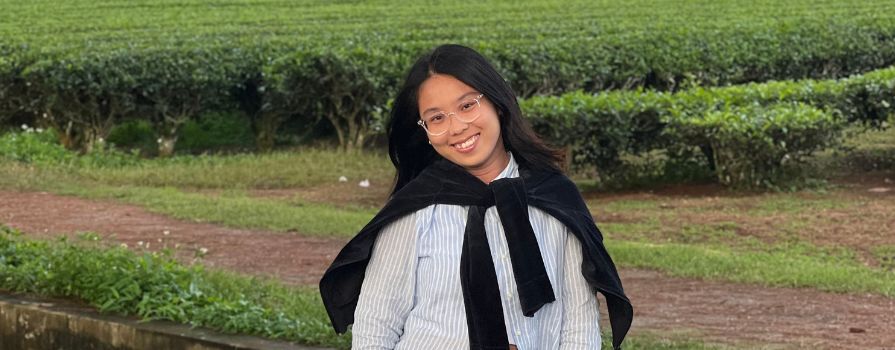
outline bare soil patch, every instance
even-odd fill
[[[656,272],[641,270],[621,269],[625,287],[635,305],[636,315],[633,333],[684,333],[715,342],[772,348],[828,348],[895,349],[895,300],[876,295],[836,294],[807,289],[767,288],[759,286],[668,277]],[[114,242],[126,243],[134,249],[141,241],[155,249],[161,245],[179,245],[188,249],[208,248],[204,263],[209,266],[249,274],[276,277],[293,284],[315,284],[346,239],[322,238],[254,230],[232,229],[209,224],[188,222],[150,213],[139,207],[107,201],[87,200],[44,193],[0,191],[0,222],[19,229],[34,238],[50,238],[82,231],[95,232]],[[178,256],[186,261],[191,261],[189,253]]]
[[[131,248],[137,249],[148,244],[150,249],[179,246],[177,257],[184,262],[191,262],[199,249],[204,248],[208,251],[201,261],[208,267],[225,269],[249,274],[276,277],[288,283],[315,284],[337,252],[345,243],[345,239],[314,237],[265,231],[236,229],[204,223],[187,222],[148,212],[140,207],[105,201],[87,200],[50,194],[42,192],[10,192],[0,191],[0,222],[23,231],[29,236],[39,238],[54,238],[62,235],[71,236],[78,232],[94,232],[99,234],[107,241],[126,244]]]

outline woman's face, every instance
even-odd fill
[[[507,165],[508,157],[503,146],[497,109],[485,96],[480,99],[480,105],[474,111],[480,113],[478,117],[468,124],[455,117],[460,112],[461,104],[482,94],[451,75],[433,74],[419,87],[418,102],[420,116],[424,118],[436,111],[442,111],[448,114],[456,113],[443,121],[447,126],[447,131],[438,136],[427,133],[430,143],[441,156],[475,173],[492,172],[496,169],[498,174]]]

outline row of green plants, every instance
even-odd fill
[[[593,94],[578,91],[555,97],[532,97],[521,102],[524,112],[539,133],[555,144],[571,148],[575,165],[596,168],[601,176],[610,177],[623,168],[622,154],[642,154],[658,150],[664,151],[673,160],[665,164],[668,170],[686,163],[695,164],[714,173],[720,183],[737,187],[772,186],[799,170],[788,165],[798,165],[815,151],[835,146],[846,122],[879,128],[886,127],[895,105],[895,69],[890,68],[840,80],[808,80],[745,84],[739,86],[704,88],[698,87],[674,93],[651,91],[621,91]],[[305,105],[315,113],[323,113],[334,125],[339,123],[346,133],[336,130],[339,138],[365,139],[381,132],[381,122],[386,117],[383,109],[365,110],[356,108],[362,99],[381,92],[386,83],[367,86],[368,95],[354,96],[344,90],[341,95],[319,96],[315,93],[329,84],[326,80],[316,80],[317,85],[301,84],[313,79],[296,79],[296,82],[278,82],[291,90],[281,90],[296,105]],[[69,148],[78,125],[96,127],[100,150],[107,149],[106,141],[113,141],[121,145],[151,144],[159,127],[172,127],[167,118],[144,120],[113,117],[76,124],[74,120],[45,115],[34,123],[55,131],[64,147]],[[205,114],[202,120],[179,118],[174,138],[192,129],[187,140],[196,147],[216,144],[247,148],[250,136],[247,127],[266,122],[278,125],[286,120],[266,117],[282,114],[266,113],[259,106],[261,116],[254,121],[241,113]],[[380,119],[366,123],[356,118],[341,118],[350,113],[377,113]],[[297,69],[288,76],[297,76],[315,69]],[[28,147],[28,141],[12,148],[12,158],[18,158],[15,147]],[[301,60],[297,59],[287,67],[302,67]],[[165,144],[170,140],[159,136],[155,142]],[[269,137],[277,136],[276,127],[271,127]],[[109,104],[91,104],[107,109]],[[338,76],[339,72],[330,72],[329,77]],[[357,52],[358,58],[369,53]],[[68,154],[60,148],[58,155]],[[85,153],[92,154],[93,145]]]
[[[895,69],[890,68],[840,80],[815,80],[785,81],[724,87],[705,88],[699,87],[674,93],[647,91],[622,91],[599,94],[576,92],[554,97],[535,97],[522,101],[523,110],[538,132],[557,144],[571,146],[575,163],[596,167],[602,175],[609,176],[623,168],[622,154],[642,155],[659,150],[672,160],[666,163],[667,172],[686,164],[701,166],[713,172],[718,182],[736,187],[771,187],[787,179],[799,176],[799,167],[812,153],[837,145],[844,127],[849,123],[871,128],[886,128],[895,109]]]
[[[680,0],[656,2],[641,0],[623,4],[609,1],[568,0],[504,2],[500,1],[419,3],[408,1],[344,4],[315,1],[296,3],[246,2],[213,7],[200,0],[178,2],[177,6],[154,6],[136,1],[116,5],[83,0],[65,5],[15,2],[5,3],[0,30],[0,46],[40,58],[53,55],[76,57],[90,52],[111,53],[124,49],[134,51],[171,46],[186,50],[227,49],[263,53],[272,60],[314,47],[381,49],[396,45],[427,48],[443,42],[457,42],[475,47],[493,59],[523,97],[582,89],[590,91],[639,87],[670,91],[689,84],[722,85],[777,79],[810,78],[827,79],[892,65],[895,51],[895,20],[880,14],[893,4],[890,0],[818,2],[803,0],[782,3],[770,1],[743,3],[729,0],[708,5]],[[451,17],[451,26],[444,25],[444,13],[463,14]],[[650,8],[650,16],[643,16],[640,8]],[[126,11],[128,6],[140,7],[140,11]]]
[[[604,179],[625,173],[623,154],[644,154],[660,150],[670,158],[663,171],[685,168],[701,167],[723,184],[736,187],[773,187],[789,178],[800,175],[798,165],[814,152],[836,145],[843,127],[850,123],[879,128],[886,127],[895,101],[895,69],[885,69],[841,80],[816,80],[788,81],[715,88],[695,88],[675,93],[648,91],[619,91],[593,95],[579,91],[556,97],[535,97],[522,101],[523,110],[537,131],[555,144],[568,147],[576,165],[595,168]],[[90,151],[84,153],[90,157],[76,157],[63,146],[53,145],[53,134],[64,142],[68,137],[59,123],[47,123],[54,132],[39,133],[30,138],[25,135],[35,130],[24,124],[26,133],[0,138],[5,157],[29,163],[40,163],[43,158],[50,158],[52,164],[95,163],[131,164],[138,161],[121,153],[100,152],[106,156]],[[216,147],[247,147],[250,142],[249,122],[238,113],[204,115],[200,120],[186,120],[181,131],[186,136],[184,145],[200,148]],[[120,145],[142,147],[154,142],[152,123],[144,120],[131,120],[123,124],[111,125],[107,140]],[[112,149],[104,142],[96,150],[102,151]],[[44,144],[49,144],[47,152],[37,150]],[[349,127],[363,137],[357,125]]]
[[[283,124],[300,125],[294,132],[304,133],[323,122],[345,149],[367,146],[377,131],[401,77],[414,58],[441,42],[457,42],[475,47],[492,60],[522,98],[581,90],[589,92],[638,88],[672,92],[695,86],[714,86],[783,79],[832,79],[895,64],[895,20],[864,12],[842,11],[843,6],[823,5],[812,18],[807,12],[798,16],[762,19],[749,11],[768,11],[760,6],[725,4],[709,11],[735,10],[736,14],[686,23],[671,15],[680,9],[670,4],[657,10],[662,19],[650,24],[614,6],[570,5],[526,3],[521,8],[546,8],[551,15],[574,14],[571,19],[556,22],[548,16],[496,29],[476,15],[458,19],[474,25],[436,30],[410,19],[409,12],[382,5],[364,7],[364,11],[309,3],[305,9],[326,9],[328,14],[364,15],[385,12],[399,17],[382,21],[396,26],[373,31],[356,31],[359,27],[381,23],[346,24],[352,33],[342,37],[326,35],[344,25],[333,17],[296,30],[307,35],[283,35],[270,40],[245,33],[239,25],[215,23],[215,18],[202,18],[202,12],[190,13],[199,24],[168,33],[157,23],[145,23],[129,15],[110,17],[106,32],[100,24],[88,25],[85,31],[69,31],[37,41],[43,30],[51,31],[58,24],[41,22],[34,32],[1,27],[11,34],[0,40],[0,119],[61,130],[65,147],[87,151],[106,140],[112,127],[131,117],[152,122],[161,156],[173,153],[181,126],[207,113],[240,111],[249,119],[260,150],[272,149]],[[10,5],[12,22],[36,16],[41,5]],[[245,7],[247,23],[259,22],[272,4],[256,4]],[[594,21],[607,7],[621,12],[618,25]],[[139,24],[159,30],[158,39],[139,38],[140,31],[128,32]],[[451,9],[466,9],[469,4],[456,2],[442,5]],[[135,40],[98,40],[106,34]],[[275,19],[269,26],[290,26],[289,21]],[[483,11],[500,4],[487,4],[468,9]],[[518,8],[506,14],[487,12],[496,16],[518,16]],[[96,17],[104,19],[106,8],[95,8]],[[865,2],[854,2],[860,9],[869,9]],[[123,32],[112,31],[115,25],[123,26]],[[396,30],[408,25],[418,30]],[[192,30],[210,32],[194,36]],[[311,20],[316,15],[301,13]]]

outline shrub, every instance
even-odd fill
[[[55,132],[51,130],[35,129],[31,128],[23,124],[21,132],[10,132],[0,135],[0,157],[19,162],[35,164],[66,164],[72,161],[75,155],[67,150],[58,142],[58,138]]]
[[[29,164],[54,165],[80,167],[117,167],[138,164],[140,160],[137,156],[137,152],[127,153],[113,149],[107,144],[103,143],[94,148],[89,152],[82,154],[78,154],[68,150],[59,143],[58,131],[52,130],[35,129],[22,125],[23,132],[11,132],[0,136],[0,157]]]
[[[19,231],[0,226],[0,289],[59,297],[74,297],[98,307],[101,311],[140,316],[145,319],[164,319],[211,328],[231,333],[244,333],[297,341],[308,344],[319,344],[347,348],[350,337],[333,334],[316,292],[290,289],[276,283],[205,271],[201,265],[184,266],[173,259],[170,251],[136,253],[122,247],[107,248],[91,243],[99,238],[94,234],[83,234],[84,241],[74,243],[64,239],[55,243],[24,239]]]
[[[198,152],[231,149],[245,149],[254,147],[254,140],[251,123],[243,114],[231,112],[214,112],[204,114],[194,120],[187,121],[180,130],[179,134],[178,149],[187,152]]]
[[[579,91],[556,97],[536,97],[521,101],[521,106],[537,132],[555,144],[573,147],[573,160],[577,164],[586,164],[595,166],[602,175],[610,177],[615,174],[621,165],[620,157],[623,152],[640,153],[659,147],[652,141],[657,141],[665,125],[660,118],[665,109],[660,98],[661,93],[645,92],[636,94],[632,93],[618,93],[591,95]]]
[[[107,141],[110,144],[121,149],[136,149],[145,154],[155,154],[157,150],[158,145],[154,130],[149,120],[133,119],[124,122],[113,127],[109,134]]]
[[[823,149],[837,142],[844,123],[833,114],[801,103],[787,104],[782,103],[768,106],[736,106],[708,112],[702,116],[683,118],[672,124],[673,132],[682,140],[699,143],[707,142],[712,147],[717,178],[721,184],[737,187],[774,187],[791,178],[793,174],[785,174],[788,165],[801,162],[814,151]]]
[[[318,118],[325,118],[333,126],[341,147],[345,149],[361,148],[368,143],[372,133],[377,132],[376,124],[383,114],[389,99],[393,97],[398,86],[400,74],[409,64],[407,55],[394,48],[373,48],[364,49],[312,48],[297,52],[274,63],[271,68],[272,86],[295,106],[295,114],[306,120],[309,126],[314,124]]]

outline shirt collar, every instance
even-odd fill
[[[491,181],[503,178],[514,178],[519,176],[518,171],[518,166],[514,159],[512,152],[506,151],[509,157],[509,161],[507,165],[499,175]]]

